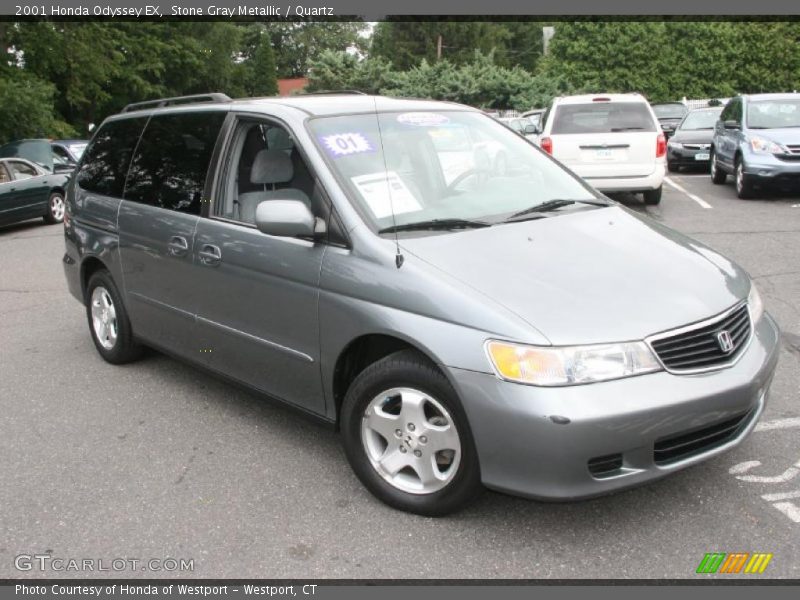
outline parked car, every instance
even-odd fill
[[[573,499],[607,493],[656,479],[736,447],[753,429],[763,409],[779,352],[779,332],[745,271],[706,246],[607,199],[551,157],[481,112],[457,104],[353,95],[237,100],[212,94],[199,99],[162,100],[131,106],[100,125],[68,190],[63,266],[70,292],[85,306],[89,332],[101,357],[114,365],[134,360],[146,343],[295,407],[340,430],[347,459],[366,488],[389,505],[425,515],[441,515],[465,505],[485,486],[529,497]],[[624,142],[630,150],[654,155],[655,119],[643,100],[625,98],[601,100],[557,103],[554,145],[567,143],[563,124],[643,128]],[[457,131],[461,142],[475,144],[473,164],[445,184],[436,142]],[[499,173],[481,148],[486,138],[504,149],[513,168]]]
[[[20,158],[0,159],[0,225],[5,225],[40,217],[48,224],[58,223],[63,220],[65,209],[64,194],[69,176],[65,174],[53,174],[33,162]]]
[[[54,148],[49,139],[25,139],[10,142],[0,147],[0,158],[7,157],[17,157],[26,159],[53,173],[70,173],[77,164],[64,156]]]
[[[676,171],[682,166],[708,166],[710,162],[710,149],[715,125],[723,107],[710,107],[691,110],[683,119],[668,142],[667,167],[670,172]]]
[[[671,102],[667,103],[658,103],[652,105],[653,110],[667,138],[671,137],[674,130],[689,111],[687,106],[680,102]]]
[[[516,117],[512,118],[502,118],[498,120],[523,137],[537,144],[539,130],[537,126],[532,123],[526,118]]]
[[[65,140],[55,140],[51,142],[53,153],[60,157],[65,162],[78,163],[85,149],[88,144],[88,140],[76,139],[67,139]]]
[[[711,178],[716,185],[725,183],[727,174],[733,174],[738,197],[744,199],[757,196],[756,187],[785,184],[791,185],[800,182],[800,93],[766,94],[738,96],[730,100],[722,112],[716,124],[711,147]]]
[[[556,98],[547,113],[540,141],[540,146],[597,189],[606,192],[642,192],[645,204],[654,205],[660,203],[665,169],[666,139],[648,102],[640,94],[603,94],[571,96]]]

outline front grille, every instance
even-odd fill
[[[622,454],[616,454],[592,458],[587,463],[589,470],[593,477],[598,478],[603,478],[611,476],[621,469],[623,463]]]
[[[800,154],[800,145],[787,145],[786,148],[788,149],[790,153],[795,154]]]
[[[702,150],[709,150],[710,148],[710,144],[684,144],[685,149]]]
[[[743,304],[731,312],[716,319],[699,324],[696,328],[684,329],[674,335],[662,334],[650,340],[651,346],[665,367],[669,370],[677,372],[710,369],[727,365],[738,355],[745,346],[751,333],[751,326],[747,305]],[[723,349],[725,340],[719,338],[725,331],[728,335],[731,347]]]
[[[744,413],[725,421],[656,441],[654,447],[654,462],[658,465],[666,465],[708,451],[729,441],[737,435],[748,418],[750,413]]]

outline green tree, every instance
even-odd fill
[[[308,73],[310,63],[327,50],[344,51],[352,47],[362,51],[365,40],[361,35],[367,26],[362,22],[350,21],[320,21],[314,22],[296,21],[270,23],[268,27],[276,59],[278,78],[305,77]]]
[[[277,80],[277,73],[275,57],[271,44],[271,41],[267,33],[259,36],[255,51],[247,63],[250,73],[247,89],[248,95],[259,96],[266,96],[277,95],[278,91]]]
[[[45,137],[64,137],[75,134],[70,126],[56,118],[53,100],[56,89],[54,85],[32,76],[17,68],[11,68],[0,71],[0,144],[17,139]]]
[[[309,63],[309,73],[310,81],[307,90],[312,91],[354,90],[372,94],[377,94],[392,81],[392,72],[390,64],[380,57],[375,58],[361,59],[351,53],[326,50],[316,59]]]

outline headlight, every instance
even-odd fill
[[[763,302],[757,289],[754,283],[751,281],[751,286],[747,301],[747,305],[751,321],[754,327],[764,312]]]
[[[488,355],[498,375],[504,379],[515,382],[543,386],[562,386],[589,383],[632,376],[662,370],[660,365],[647,345],[643,342],[562,347],[550,347],[532,346],[489,340],[486,345]]]
[[[750,139],[750,144],[753,151],[759,153],[765,153],[780,154],[784,153],[783,148],[774,142],[757,136],[755,136]]]

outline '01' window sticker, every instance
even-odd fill
[[[348,132],[321,136],[320,139],[326,151],[335,158],[363,153],[375,152],[375,146],[364,134],[357,132]]]

